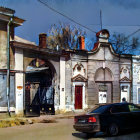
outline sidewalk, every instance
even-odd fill
[[[79,115],[85,113],[83,112],[68,112],[66,113],[54,115],[42,115],[38,117],[16,117],[15,114],[12,113],[10,118],[7,113],[0,113],[0,128],[11,127],[19,125],[24,125],[36,123],[54,123],[58,120],[56,119],[69,119],[74,118],[75,115]]]

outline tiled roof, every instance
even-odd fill
[[[94,45],[93,49],[91,50],[94,51],[98,48],[99,42],[96,42]]]

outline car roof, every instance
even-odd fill
[[[97,104],[96,105],[102,106],[107,105],[107,106],[120,105],[127,105],[125,104],[129,105],[127,104],[132,104],[134,103],[122,102],[120,103],[109,103]]]

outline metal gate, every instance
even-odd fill
[[[25,115],[28,116],[39,116],[41,112],[41,114],[55,114],[54,105],[54,88],[52,82],[52,78],[50,74],[51,73],[45,72],[39,72],[37,73],[30,73],[26,74],[25,94]]]

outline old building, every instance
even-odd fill
[[[72,110],[89,108],[98,103],[103,103],[120,102],[124,96],[129,103],[131,100],[131,79],[132,81],[131,72],[131,56],[129,55],[119,55],[115,53],[112,47],[111,43],[108,42],[109,36],[109,32],[106,30],[102,30],[96,34],[97,38],[97,41],[92,51],[86,51],[84,47],[83,41],[81,39],[81,45],[80,50],[75,51],[67,51],[70,55],[70,59],[66,61],[66,65],[65,72],[67,76],[65,81],[66,89],[65,93],[66,97],[66,108],[72,107],[71,108]]]
[[[11,55],[10,59],[11,65],[10,70],[11,77],[10,104],[13,110],[18,114],[28,113],[41,112],[53,113],[57,110],[68,111],[74,110],[72,111],[81,110],[92,107],[98,103],[105,103],[120,102],[124,96],[129,103],[133,100],[131,91],[132,87],[132,74],[131,70],[132,62],[132,57],[129,55],[120,55],[115,53],[113,49],[111,44],[108,40],[110,36],[108,30],[102,30],[96,34],[97,41],[91,51],[86,51],[85,46],[84,37],[79,37],[80,50],[54,50],[50,49],[46,42],[46,36],[45,32],[39,35],[39,45],[16,36],[15,37],[12,29],[12,32],[10,44],[11,44]],[[6,92],[6,86],[7,59],[6,55],[7,41],[7,24],[12,16],[5,14],[8,20],[2,18],[0,23],[3,27],[0,31],[0,45],[1,61],[0,59],[1,67],[1,72],[0,79],[1,77],[0,102],[1,107],[7,107]],[[13,30],[15,26],[18,26],[25,21],[16,17],[12,17],[17,22],[11,25]],[[10,12],[15,13],[11,10],[6,8],[6,12]],[[0,9],[5,10],[5,7]],[[2,17],[3,12],[0,15]]]
[[[0,7],[0,111],[7,111],[7,76],[7,64],[9,55],[8,52],[7,47],[8,41],[8,34],[7,29],[10,28],[10,33],[9,35],[12,40],[14,37],[14,28],[21,25],[24,21],[24,20],[19,18],[15,16],[14,15],[15,11],[7,8]],[[10,98],[11,110],[14,110],[15,104],[15,74],[13,70],[14,70],[15,64],[14,48],[10,48],[10,70],[11,68],[10,77]],[[12,24],[9,23],[12,21]]]
[[[140,56],[133,56],[132,59],[132,72],[133,80],[132,84],[133,88],[132,90],[133,96],[133,103],[138,104],[140,104]]]

